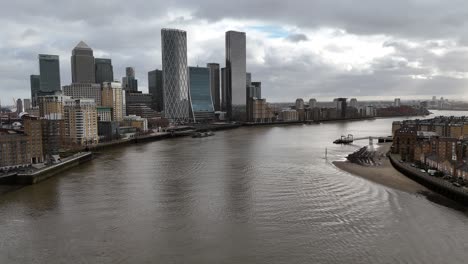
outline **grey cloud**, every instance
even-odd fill
[[[287,37],[287,39],[291,41],[292,42],[298,42],[305,41],[309,40],[307,36],[304,34],[299,33],[297,34],[292,34]]]

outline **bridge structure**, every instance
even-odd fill
[[[348,134],[348,136],[342,136],[341,138],[334,141],[335,144],[350,144],[354,142],[354,141],[365,140],[369,140],[369,146],[371,151],[375,150],[374,149],[374,139],[376,139],[380,142],[390,142],[394,139],[390,136],[389,137],[375,136],[355,137],[351,134]]]

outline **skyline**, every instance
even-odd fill
[[[272,102],[293,101],[297,98],[317,98],[321,100],[337,97],[357,97],[365,100],[370,98],[391,100],[394,96],[406,98],[428,98],[433,95],[451,98],[463,98],[468,76],[468,37],[462,28],[467,19],[463,14],[463,1],[458,6],[436,2],[430,3],[410,3],[406,6],[398,1],[384,5],[374,4],[352,6],[334,1],[328,4],[323,1],[315,1],[308,15],[303,10],[308,4],[297,1],[293,5],[270,0],[268,12],[260,12],[261,3],[254,5],[228,3],[224,6],[210,1],[199,1],[200,9],[185,1],[164,5],[160,3],[135,3],[141,13],[137,15],[131,10],[119,10],[119,19],[112,18],[114,12],[102,12],[119,7],[120,3],[99,4],[86,2],[82,5],[92,7],[93,12],[73,6],[65,8],[61,2],[56,7],[38,2],[11,4],[1,11],[3,21],[13,25],[0,33],[0,38],[5,40],[0,45],[4,58],[0,63],[0,99],[8,104],[12,98],[29,98],[29,75],[38,73],[37,54],[55,54],[60,56],[61,82],[63,86],[71,83],[70,57],[72,49],[82,39],[94,50],[94,57],[112,59],[115,80],[125,76],[125,67],[134,67],[141,91],[148,92],[147,73],[152,70],[161,68],[161,52],[159,32],[161,28],[177,28],[187,31],[189,66],[203,66],[207,63],[218,63],[224,68],[224,35],[226,31],[233,30],[247,32],[247,72],[251,72],[255,80],[260,80],[264,89],[264,96]],[[229,17],[218,16],[223,12],[209,12],[213,7],[220,11],[232,8]],[[371,9],[376,6],[390,10],[377,16]],[[413,16],[407,17],[394,12],[405,8]],[[152,9],[152,5],[166,7]],[[57,7],[61,12],[53,12]],[[152,13],[145,10],[157,10]]]

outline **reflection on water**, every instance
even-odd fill
[[[463,213],[429,201],[425,196],[404,193],[375,184],[336,169],[330,162],[343,157],[368,141],[357,142],[354,146],[340,146],[330,143],[343,134],[353,134],[357,136],[384,136],[390,133],[392,118],[351,122],[296,126],[245,128],[217,133],[214,137],[196,139],[188,138],[169,140],[104,151],[94,161],[45,182],[3,195],[0,201],[0,263],[258,263],[465,263],[468,256],[468,218]],[[326,147],[328,151],[328,159],[324,159]]]

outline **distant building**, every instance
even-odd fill
[[[33,164],[40,163],[44,162],[43,145],[42,122],[39,118],[35,117],[23,117],[24,131],[28,139],[28,155],[31,163]]]
[[[401,102],[400,98],[395,98],[394,102],[394,106],[396,107],[400,107],[401,106]]]
[[[248,105],[249,108],[247,112],[249,113],[249,114],[248,118],[250,122],[261,123],[268,122],[272,122],[274,117],[274,114],[272,110],[266,101],[266,99],[250,98],[250,101]]]
[[[210,81],[210,68],[194,67],[189,67],[189,79],[190,101],[191,111],[194,122],[204,122],[214,120],[214,108],[211,96]]]
[[[309,100],[309,108],[313,108],[312,109],[317,107],[317,100],[313,98]]]
[[[84,146],[88,145],[97,144],[99,139],[97,129],[97,115],[96,104],[93,99],[71,99],[65,101],[64,110],[64,116],[66,128],[67,137],[70,138],[72,143]]]
[[[301,121],[305,121],[306,117],[305,112],[305,104],[303,99],[301,98],[297,98],[295,104],[295,109],[298,115],[298,120]]]
[[[40,117],[50,120],[59,120],[63,119],[64,109],[65,100],[71,99],[72,98],[68,96],[64,96],[60,94],[56,94],[58,95],[54,95],[42,96],[38,98],[39,109],[39,113]]]
[[[164,116],[173,123],[181,123],[189,121],[189,97],[188,78],[187,55],[187,34],[185,31],[174,29],[162,29],[161,32],[162,61],[164,98]]]
[[[246,120],[247,95],[246,88],[247,81],[246,80],[246,36],[245,32],[228,31],[225,36],[226,44],[226,82],[227,86],[226,89],[228,96],[226,104],[228,116],[233,120],[242,121]]]
[[[126,95],[122,88],[121,84],[117,82],[102,82],[101,99],[101,105],[103,106],[112,108],[112,121],[122,121],[124,116],[126,115],[126,101],[125,97]]]
[[[112,117],[113,109],[110,107],[102,106],[98,106],[100,107],[96,107],[98,122],[107,122],[112,121]]]
[[[105,82],[113,82],[114,80],[113,68],[111,59],[97,58],[95,58],[95,77],[96,83],[101,84],[101,85]]]
[[[71,59],[72,83],[96,83],[95,68],[94,60],[93,51],[84,41],[80,41],[74,49],[73,48]]]
[[[144,132],[148,130],[148,122],[146,118],[138,117],[140,116],[131,115],[129,116],[125,116],[123,122],[124,126],[128,126],[133,127],[138,129],[139,131]]]
[[[156,70],[158,69],[148,72],[148,80],[149,92],[152,96],[152,106],[151,104],[153,110],[160,112],[164,111],[164,100],[163,79],[163,74],[162,70]]]
[[[17,109],[16,111],[18,115],[23,112],[24,112],[23,107],[23,103],[21,99],[17,99],[16,104],[16,109]]]
[[[289,121],[298,121],[299,119],[299,115],[297,111],[293,109],[284,109],[280,112],[279,117],[280,120],[288,122]]]
[[[251,82],[249,86],[247,88],[248,97],[251,98],[256,98],[260,99],[262,98],[261,91],[261,82]]]
[[[50,92],[61,91],[60,74],[59,56],[55,55],[39,54],[40,87],[40,91],[45,92]]]
[[[356,108],[358,107],[358,103],[356,98],[351,98],[349,105],[351,107]]]
[[[40,90],[40,75],[30,75],[30,86],[31,92],[32,106],[37,106],[37,95]]]
[[[28,139],[26,135],[22,132],[17,130],[12,130],[4,129],[0,128],[0,168],[8,167],[13,166],[22,166],[30,164],[30,161],[28,155]]]
[[[98,107],[99,106],[101,105],[101,85],[93,83],[71,83],[73,84],[69,85],[63,87],[63,91],[64,95],[69,96],[70,96],[75,99],[93,99]]]
[[[346,118],[347,104],[347,98],[337,98],[335,99],[336,103],[337,117],[338,119],[342,119]]]
[[[119,122],[113,121],[99,121],[98,124],[98,129],[99,141],[102,142],[106,142],[116,140],[120,138],[119,131]]]
[[[26,112],[28,112],[29,109],[31,109],[31,99],[24,99],[23,102],[23,110]]]
[[[217,63],[208,63],[207,66],[209,69],[210,81],[211,95],[213,102],[213,104],[215,111],[221,111],[221,103],[220,82],[220,65]]]
[[[227,87],[228,89],[227,78],[227,72],[226,68],[222,68],[221,71],[221,111],[228,113],[228,102],[230,99],[230,95],[228,92]]]
[[[133,67],[127,67],[126,70],[126,76],[122,78],[122,88],[127,92],[138,92],[138,81],[135,76],[135,71]]]

